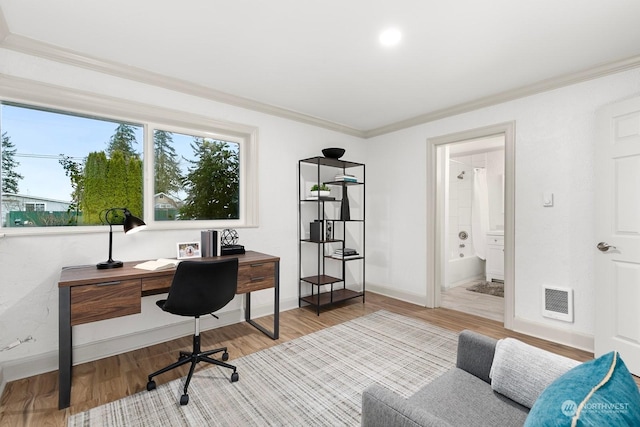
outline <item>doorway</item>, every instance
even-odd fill
[[[438,166],[446,170],[437,190],[444,192],[444,219],[441,231],[444,242],[441,291],[441,307],[448,308],[480,316],[503,323],[504,319],[504,254],[503,250],[504,226],[504,133],[482,138],[441,145],[436,150],[445,152],[437,157],[447,163]]]
[[[514,180],[515,122],[505,123],[429,139],[427,153],[429,171],[427,175],[427,213],[427,307],[443,307],[442,290],[466,279],[455,276],[460,273],[460,268],[449,269],[449,261],[456,256],[460,259],[466,258],[470,261],[477,256],[473,241],[481,250],[480,269],[472,270],[479,280],[488,278],[489,282],[502,280],[504,284],[503,325],[510,329],[513,322],[515,301],[514,292]],[[456,202],[449,202],[450,191],[456,191],[455,187],[447,185],[451,181],[463,188],[466,195],[472,192],[475,175],[486,174],[487,158],[497,156],[489,153],[503,149],[490,146],[487,141],[504,146],[501,173],[494,172],[491,181],[494,188],[500,187],[502,191],[500,195],[501,201],[497,202],[494,194],[492,206],[494,219],[487,222],[486,232],[472,233],[471,220],[464,224],[469,230],[457,229],[448,226],[461,224],[450,217],[452,207],[457,208]],[[497,276],[486,270],[486,239],[490,231],[495,232],[498,240],[503,245],[502,270]],[[467,212],[470,218],[470,207],[461,209],[463,216]],[[482,158],[485,163],[485,170],[480,169]],[[501,174],[499,185],[495,182]],[[477,224],[476,231],[482,230]],[[503,215],[498,215],[496,209]]]

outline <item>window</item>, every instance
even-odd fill
[[[46,206],[45,203],[25,203],[25,211],[30,212],[41,212],[45,211]]]
[[[179,220],[206,220],[239,219],[239,157],[240,143],[155,129],[153,133],[154,137],[154,192],[157,202],[154,215],[156,221]]]
[[[114,107],[109,99],[103,118],[101,112],[77,113],[78,102],[70,102],[70,112],[51,107],[35,107],[9,101],[1,103],[2,163],[1,226],[7,231],[15,231],[19,228],[42,229],[63,226],[70,231],[77,226],[102,225],[101,214],[110,207],[127,207],[134,215],[142,217],[153,228],[217,228],[255,225],[257,217],[255,155],[256,129],[240,125],[221,124],[183,113],[151,107],[135,109],[153,113],[143,115],[166,120],[164,125],[141,120],[121,121],[109,117],[113,111],[134,107],[124,104]],[[95,103],[87,102],[81,106],[86,112],[89,107],[102,105],[98,97]],[[143,182],[151,183],[143,189]]]
[[[118,122],[9,104],[2,104],[2,163],[3,227],[35,227],[97,225],[103,224],[103,213],[111,207],[126,206],[136,216],[143,215],[142,166],[142,125]],[[24,209],[20,209],[5,203],[5,197],[8,201],[23,200]],[[44,200],[56,200],[46,213]],[[43,212],[34,215],[28,212]]]

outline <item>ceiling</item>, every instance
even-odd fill
[[[613,72],[640,66],[640,1],[636,0],[334,0],[312,1],[288,0],[236,0],[232,1],[192,0],[181,2],[161,0],[55,0],[0,0],[0,47],[46,53],[48,57],[92,67],[139,79],[146,74],[151,82],[198,93],[206,97],[315,124],[361,136],[371,136]],[[393,48],[380,46],[378,34],[391,25],[402,31],[402,41]]]

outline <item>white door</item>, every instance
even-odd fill
[[[599,356],[613,350],[619,351],[630,371],[636,375],[640,375],[640,98],[633,98],[604,108],[598,112],[598,135],[596,143],[596,241],[593,249],[596,253],[595,297],[595,355]]]

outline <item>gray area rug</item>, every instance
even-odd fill
[[[156,390],[150,392],[144,391],[69,417],[68,426],[78,427],[103,426],[287,426],[360,426],[361,393],[369,384],[378,383],[407,397],[455,365],[457,334],[421,321],[384,311],[379,311],[231,361],[238,369],[240,380],[230,384],[228,371],[208,364],[206,369],[198,367],[189,388],[190,402],[185,406],[178,405],[185,379],[178,379],[158,386]]]
[[[475,284],[471,286],[466,288],[467,290],[480,293],[487,294],[500,297],[504,297],[504,284],[500,282],[492,282],[480,281]]]

